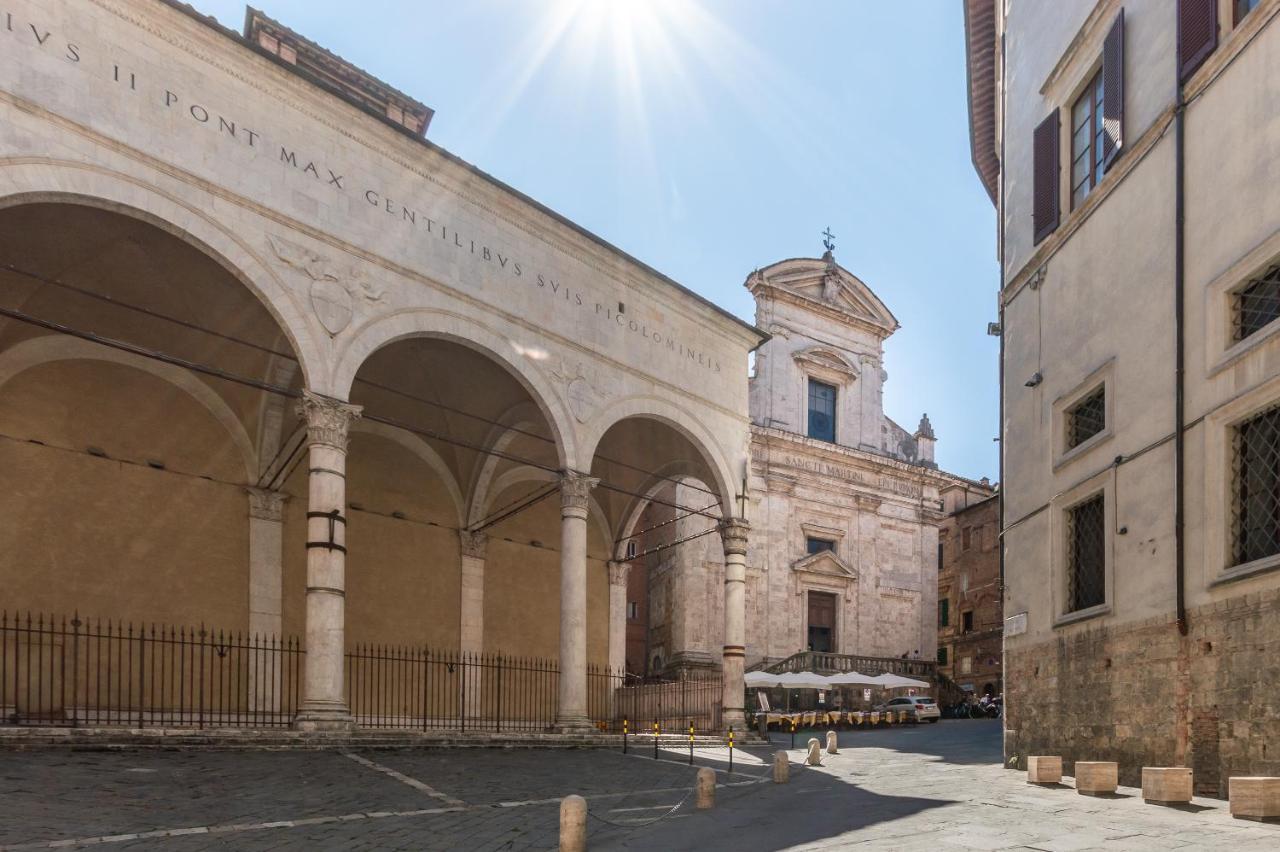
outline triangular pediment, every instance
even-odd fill
[[[808,555],[792,563],[793,571],[815,574],[847,580],[857,580],[857,572],[837,554],[833,551],[828,550]]]
[[[829,258],[821,259],[799,258],[779,262],[753,273],[745,284],[758,297],[763,289],[795,297],[817,308],[825,309],[882,329],[887,336],[899,327],[897,320],[884,304],[865,283]]]

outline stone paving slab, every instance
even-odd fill
[[[1116,797],[1081,797],[1068,782],[1054,789],[1028,786],[1024,774],[1001,768],[999,724],[974,720],[882,731],[841,733],[841,754],[823,756],[823,767],[802,767],[804,735],[792,756],[792,783],[782,786],[762,781],[772,750],[748,748],[736,753],[734,776],[725,774],[727,752],[700,748],[695,753],[698,764],[714,763],[718,770],[717,808],[696,812],[688,798],[695,770],[680,762],[688,752],[665,752],[662,759],[594,750],[367,750],[352,757],[338,752],[111,752],[107,753],[29,752],[0,754],[0,850],[75,838],[103,850],[527,850],[556,848],[559,797],[573,791],[588,797],[591,850],[870,850],[1080,850],[1229,849],[1249,852],[1280,849],[1280,827],[1233,820],[1222,801],[1198,799],[1185,809],[1146,805],[1136,790],[1121,787]],[[129,837],[158,829],[179,829],[173,835]]]

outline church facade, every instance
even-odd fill
[[[899,327],[896,318],[868,286],[836,262],[830,247],[823,257],[784,260],[753,272],[744,283],[756,300],[756,324],[771,336],[757,351],[750,384],[751,464],[744,494],[753,532],[746,573],[746,658],[749,665],[773,664],[803,651],[935,661],[939,527],[944,518],[941,491],[957,485],[990,492],[983,486],[939,470],[933,458],[937,438],[926,414],[912,432],[895,423],[883,411],[884,341]],[[651,675],[716,666],[720,558],[714,547],[695,540],[704,524],[669,510],[644,545],[654,555],[628,581],[630,629],[627,670]],[[687,481],[666,487],[671,502],[686,505],[698,498],[703,484]]]

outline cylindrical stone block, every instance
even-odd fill
[[[1191,801],[1193,794],[1193,774],[1191,768],[1179,767],[1143,767],[1141,779],[1143,799],[1148,803],[1159,804],[1185,804]]]
[[[586,801],[583,797],[576,795],[571,795],[563,798],[560,807],[560,837],[559,846],[560,852],[586,852],[586,827],[587,805]]]
[[[707,766],[698,770],[696,781],[696,809],[709,809],[714,806],[716,781],[715,771]]]
[[[773,781],[777,784],[784,784],[788,782],[789,778],[789,759],[786,750],[779,750],[775,752],[773,764]]]
[[[813,766],[821,765],[821,747],[817,738],[810,738],[808,742],[806,764]]]
[[[838,754],[838,737],[836,731],[828,731],[826,735],[826,751],[830,754]]]

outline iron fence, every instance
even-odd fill
[[[285,727],[291,723],[297,707],[303,651],[298,641],[197,627],[139,625],[123,622],[27,614],[23,616],[0,612],[0,719],[10,724],[52,726],[204,727],[208,726]]]
[[[218,727],[270,728],[291,726],[300,702],[304,649],[299,640],[195,627],[142,625],[116,620],[0,612],[0,724],[41,726]],[[417,647],[367,644],[355,646],[345,654],[346,698],[357,724],[364,728],[511,732],[549,730],[556,722],[560,671],[556,660],[497,654],[474,654]],[[586,676],[588,717],[602,730],[620,727],[623,678],[605,667],[589,666]]]
[[[656,720],[662,732],[685,731],[691,724],[699,731],[719,731],[722,722],[723,678],[719,672],[687,674],[679,679],[665,682],[648,682],[624,684],[614,691],[613,717],[610,730],[620,731],[622,720],[628,720],[631,733],[648,733]]]

